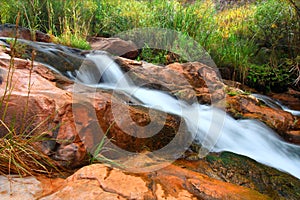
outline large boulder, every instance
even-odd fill
[[[184,63],[185,64],[174,63],[163,67],[143,62],[132,61],[124,58],[117,58],[116,61],[136,85],[164,91],[180,99],[191,103],[198,102],[204,104],[209,104],[224,100],[225,96],[224,85],[216,69],[209,67],[208,66],[198,62]]]
[[[235,87],[231,87],[223,83],[222,80],[216,70],[203,64],[196,62],[180,64],[178,63],[174,63],[163,67],[143,62],[139,62],[117,57],[116,61],[126,73],[132,79],[135,84],[154,89],[165,91],[179,99],[181,99],[191,103],[196,102],[204,104],[209,104],[213,103],[217,106],[225,109],[225,111],[237,119],[256,119],[263,122],[281,135],[286,140],[290,142],[299,144],[300,136],[299,116],[294,116],[290,113],[283,110],[269,107],[253,96]],[[294,105],[292,108],[298,108],[294,106],[299,104],[298,95],[295,91],[291,91],[291,95],[287,98],[288,94],[276,95],[272,95],[278,98],[288,105]]]
[[[32,31],[29,29],[24,27],[20,27],[19,25],[18,29],[16,29],[16,25],[10,24],[4,24],[0,25],[0,37],[8,37],[15,38],[15,37],[28,40],[42,42],[51,42],[53,38],[49,35],[40,31]]]
[[[120,56],[131,59],[136,59],[138,55],[138,49],[136,45],[132,42],[130,41],[126,41],[119,38],[111,38],[95,37],[91,37],[87,39],[90,44],[92,49],[95,50],[99,50],[106,51],[114,55],[119,56]]]

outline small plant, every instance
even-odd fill
[[[141,52],[138,57],[137,60],[143,60],[149,62],[149,63],[165,65],[166,63],[167,65],[168,51],[165,50],[155,49],[150,48],[146,45],[141,51]]]
[[[114,121],[108,128],[105,134],[101,140],[100,140],[99,144],[95,145],[97,146],[91,150],[90,157],[90,164],[96,163],[98,162],[102,163],[106,163],[112,165],[121,167],[121,165],[115,161],[111,159],[110,159],[103,155],[107,151],[113,151],[115,150],[106,147],[107,144],[109,143],[111,139],[107,138],[107,136],[106,136],[109,132],[112,127],[115,123]]]
[[[231,90],[226,93],[230,96],[235,96],[239,94],[240,93],[234,90]]]
[[[11,128],[7,127],[7,126],[1,119],[0,121],[1,125],[7,128],[8,133],[4,137],[0,138],[0,172],[3,174],[17,174],[21,176],[30,175],[41,173],[48,175],[55,172],[61,172],[61,168],[50,158],[46,155],[42,153],[37,144],[38,143],[45,140],[43,133],[41,135],[27,136],[23,134],[17,133]]]
[[[85,38],[78,37],[70,33],[64,33],[64,34],[60,36],[56,39],[54,41],[55,43],[59,43],[60,44],[77,48],[86,50],[91,49],[91,47],[89,43],[87,42]]]

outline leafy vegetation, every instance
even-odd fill
[[[109,1],[93,0],[80,1],[76,0],[55,1],[45,0],[29,0],[21,1],[3,0],[0,9],[0,19],[2,23],[13,23],[17,12],[22,12],[20,25],[33,29],[44,31],[57,36],[57,42],[82,48],[89,48],[86,38],[94,35],[108,37],[135,28],[149,27],[166,28],[178,31],[192,38],[209,52],[218,67],[224,67],[232,69],[232,79],[242,82],[262,90],[273,90],[278,87],[285,87],[292,84],[299,89],[299,62],[300,30],[300,17],[299,6],[295,0],[267,0],[238,2],[237,4],[230,2],[230,6],[221,6],[224,1],[196,0],[192,3],[183,3],[178,0],[171,1],[165,0],[140,1],[134,0],[113,0]],[[169,52],[160,51],[148,49],[146,44],[139,58],[161,63],[166,63]]]

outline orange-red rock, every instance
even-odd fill
[[[263,105],[255,98],[250,95],[240,95],[230,96],[228,95],[226,99],[226,108],[227,112],[231,113],[234,117],[239,118],[244,118],[257,119],[263,122],[283,136],[285,135],[287,131],[295,129],[295,122],[294,124],[295,117],[288,112],[282,110],[276,109],[271,108]]]
[[[70,81],[64,81],[61,76],[53,72],[40,64],[34,64],[30,74],[30,70],[31,62],[20,59],[15,59],[15,69],[11,82],[14,87],[9,95],[6,95],[6,100],[2,106],[8,105],[8,111],[6,114],[5,123],[11,124],[14,119],[17,122],[16,131],[19,131],[18,125],[28,127],[27,131],[35,130],[34,134],[39,134],[39,131],[45,132],[47,137],[56,139],[43,142],[42,150],[63,165],[71,167],[83,165],[86,160],[87,154],[86,147],[89,151],[98,144],[106,132],[108,137],[119,147],[128,151],[137,152],[145,150],[153,150],[160,149],[171,141],[175,135],[179,133],[179,128],[184,122],[178,117],[158,111],[151,112],[151,119],[146,108],[139,106],[131,106],[111,95],[111,92],[100,91],[82,94],[85,100],[80,99],[72,98],[71,88],[69,87]],[[5,94],[5,90],[7,83],[9,56],[1,58],[1,68],[5,74],[3,83],[0,88],[1,94]],[[146,125],[151,122],[153,127],[159,127],[158,133],[151,137],[147,137],[151,129],[151,127],[135,132],[137,125]],[[128,130],[132,133],[139,134],[139,138],[127,134],[124,129]],[[27,121],[31,116],[33,120],[28,124],[22,124],[24,117]],[[130,118],[123,117],[124,111],[128,110],[130,114]],[[116,120],[115,117],[121,117],[121,124],[113,124]],[[52,81],[60,79],[60,88]],[[102,135],[95,131],[98,125],[102,131]],[[41,124],[40,129],[33,129],[39,124]],[[89,98],[94,101],[88,102],[84,101]],[[112,105],[116,113],[112,114]],[[22,116],[26,109],[27,112],[25,117]],[[31,91],[27,102],[28,91]],[[29,79],[30,81],[30,90],[28,90]],[[182,134],[183,138],[189,134]],[[77,117],[74,120],[74,113]],[[109,126],[112,125],[108,133]],[[65,87],[67,90],[60,89]],[[2,107],[1,111],[5,111]]]
[[[10,24],[3,24],[1,25],[0,26],[0,37],[10,37],[14,38],[17,37],[23,39],[41,42],[51,42],[52,40],[51,36],[40,31],[34,31],[34,34],[31,33],[33,32],[29,29],[24,27],[18,27],[18,31],[16,31],[16,25]]]
[[[134,43],[130,41],[126,41],[119,38],[111,38],[95,37],[91,37],[87,39],[90,44],[92,49],[95,50],[101,50],[106,51],[114,55],[119,56],[120,56],[131,59],[136,59],[138,55],[138,51],[137,47]]]
[[[180,63],[175,63],[162,67],[146,63],[133,61],[125,59],[117,58],[117,62],[121,67],[133,81],[136,85],[150,88],[165,91],[180,99],[190,102],[197,102],[206,104],[215,103],[224,99],[225,98],[224,85],[218,75],[216,70],[198,62],[179,64]]]
[[[66,179],[61,188],[52,194],[42,198],[43,200],[52,199],[142,199],[174,200],[178,199],[182,200],[211,199],[258,199],[271,199],[268,197],[250,189],[213,179],[201,174],[172,165],[158,171],[140,174],[129,174],[117,169],[112,169],[101,164],[96,164],[84,167],[78,171],[73,175]]]

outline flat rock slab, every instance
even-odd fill
[[[194,172],[172,165],[155,172],[133,174],[122,171],[122,170],[110,168],[102,164],[94,164],[82,168],[66,179],[60,188],[53,193],[40,199],[43,200],[62,199],[107,199],[111,200],[116,199],[132,199],[139,200],[148,199],[171,200],[176,199],[185,200],[208,199],[257,199],[269,199],[268,197],[248,188],[238,186],[213,179],[199,173]]]
[[[20,200],[20,199],[25,200],[29,200],[36,199],[34,198],[42,192],[42,190],[41,183],[36,178],[31,176],[29,177],[25,177],[21,178],[17,176],[0,176],[0,199],[3,200]]]

